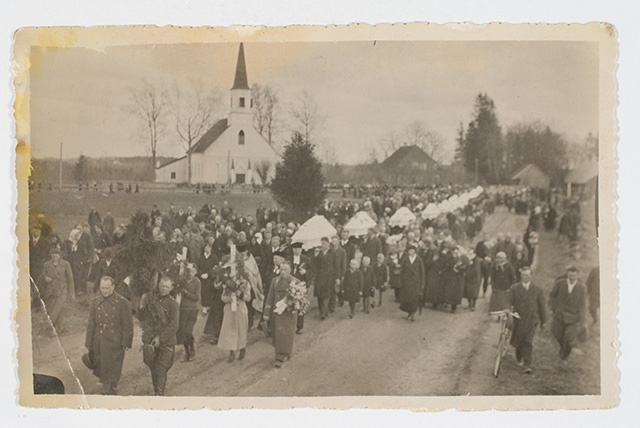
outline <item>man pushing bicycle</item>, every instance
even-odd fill
[[[515,347],[518,365],[525,367],[524,374],[531,374],[533,371],[531,367],[532,359],[533,342],[536,329],[539,325],[542,330],[547,318],[545,301],[543,293],[541,288],[531,282],[531,268],[525,267],[521,269],[521,281],[511,286],[508,292],[508,299],[510,310],[519,314],[519,318],[514,318],[513,332],[511,336],[511,345]]]

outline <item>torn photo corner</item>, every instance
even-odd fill
[[[243,408],[404,408],[418,411],[604,409],[618,404],[615,186],[617,129],[616,30],[611,24],[402,23],[373,25],[202,28],[137,26],[22,28],[15,33],[13,64],[15,96],[18,266],[15,321],[20,405],[31,407],[64,408],[230,409]]]

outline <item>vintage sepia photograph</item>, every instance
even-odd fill
[[[514,409],[607,408],[617,403],[616,336],[616,227],[613,215],[615,175],[615,31],[607,23],[583,25],[404,25],[264,28],[94,27],[25,28],[15,33],[14,60],[18,192],[18,269],[16,324],[21,405],[37,407],[177,408],[384,407],[423,409]]]

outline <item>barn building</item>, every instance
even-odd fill
[[[239,49],[234,82],[230,92],[230,109],[228,118],[222,119],[215,123],[191,148],[191,184],[262,184],[261,172],[268,182],[273,178],[279,157],[267,141],[253,126],[251,90],[248,81],[243,44],[241,42]],[[188,181],[188,155],[156,167],[156,182],[184,183]]]
[[[537,165],[530,163],[523,167],[512,176],[512,180],[513,184],[529,187],[538,188],[548,188],[550,184],[550,179]]]

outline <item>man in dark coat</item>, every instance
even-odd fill
[[[212,252],[212,247],[209,245],[205,245],[202,257],[200,257],[197,265],[198,269],[198,277],[201,282],[201,303],[203,310],[203,315],[207,315],[213,305],[214,283],[214,270],[218,263],[218,259]]]
[[[168,371],[173,365],[175,352],[176,336],[179,324],[179,306],[172,296],[173,282],[170,277],[162,277],[158,286],[157,306],[161,311],[161,320],[155,320],[146,303],[150,296],[146,293],[141,300],[141,309],[140,314],[143,327],[142,337],[143,347],[143,361],[150,369],[155,395],[164,396]]]
[[[329,311],[332,312],[335,310],[336,302],[336,295],[339,306],[343,306],[344,303],[342,294],[337,292],[340,290],[340,286],[346,272],[348,262],[346,250],[340,245],[340,240],[338,236],[333,236],[331,239],[332,247],[331,247],[334,258],[334,270],[336,277],[335,286],[329,300]]]
[[[481,240],[477,242],[475,249],[475,255],[479,260],[481,264],[482,283],[483,297],[486,293],[488,288],[491,270],[490,254],[487,247],[488,237],[486,231],[483,235]]]
[[[356,259],[352,259],[349,263],[349,269],[345,273],[344,280],[341,286],[344,296],[344,300],[348,302],[350,311],[349,317],[353,318],[355,314],[355,309],[356,305],[363,293],[363,287],[364,283],[362,271],[358,269],[358,263]]]
[[[407,246],[407,257],[403,259],[401,266],[400,281],[401,285],[400,290],[400,309],[408,314],[407,319],[415,321],[415,312],[419,309],[420,298],[425,282],[424,263],[417,254],[417,250],[415,246],[411,244]]]
[[[365,238],[363,241],[361,249],[362,249],[363,256],[368,256],[371,260],[375,260],[378,254],[382,252],[382,245],[380,239],[376,237],[373,229],[369,229]]]
[[[31,295],[32,307],[36,308],[40,306],[40,300],[35,282],[39,277],[45,262],[47,262],[50,258],[51,245],[50,241],[42,236],[42,227],[36,224],[31,230],[31,235],[29,241],[29,273],[31,281],[30,287],[32,296]]]
[[[88,216],[88,223],[92,231],[96,224],[101,224],[102,220],[101,216],[97,210],[96,207],[92,206],[90,210],[90,212]]]
[[[328,312],[328,304],[331,292],[335,285],[336,278],[334,257],[330,248],[329,238],[324,237],[321,242],[321,249],[318,250],[314,258],[314,270],[315,274],[314,287],[314,296],[317,298],[321,321],[327,318]]]
[[[518,314],[520,318],[514,318],[513,333],[511,337],[511,345],[515,347],[516,353],[516,357],[518,364],[525,367],[524,373],[528,374],[532,373],[531,365],[532,361],[532,357],[533,341],[536,329],[539,325],[542,330],[547,318],[544,295],[541,288],[531,282],[531,269],[528,267],[522,269],[521,274],[521,281],[511,286],[508,295],[510,310]]]
[[[35,281],[42,298],[49,318],[55,331],[59,334],[63,334],[65,331],[64,327],[65,307],[67,299],[75,301],[75,286],[73,274],[70,264],[61,258],[61,252],[57,248],[51,249],[51,260],[44,263],[39,279]]]
[[[308,290],[313,279],[313,272],[310,259],[306,256],[302,254],[302,242],[295,242],[291,244],[292,252],[292,256],[287,260],[292,268],[291,274],[297,279],[305,283]],[[301,334],[304,327],[304,315],[299,314],[297,319],[296,330],[296,334]]]
[[[481,260],[476,255],[473,249],[470,249],[467,254],[467,260],[464,278],[464,297],[469,301],[469,308],[471,311],[475,311],[476,301],[479,294],[480,284],[482,280],[482,273]]]
[[[103,395],[116,395],[124,359],[125,351],[131,348],[133,337],[133,323],[130,303],[115,292],[114,278],[103,275],[100,279],[99,288],[100,294],[91,303],[86,335],[85,346],[93,357],[95,363],[94,374],[98,376],[103,386]]]
[[[182,344],[185,350],[185,356],[183,362],[191,362],[195,357],[195,340],[193,334],[193,329],[196,323],[200,304],[201,292],[201,284],[200,280],[197,276],[198,269],[194,263],[187,263],[184,269],[184,277],[181,281],[178,290],[181,296],[180,303],[179,328],[176,335],[177,343]]]
[[[42,236],[42,227],[36,224],[31,230],[31,236],[29,242],[29,269],[31,278],[35,281],[39,276],[45,262],[50,259],[50,255],[51,245],[49,241]]]
[[[586,322],[587,300],[586,291],[584,287],[580,282],[578,278],[578,270],[574,267],[570,267],[567,271],[567,276],[556,281],[549,297],[549,305],[553,313],[552,324],[552,333],[560,345],[560,349],[559,353],[561,360],[566,360],[572,352],[580,334],[586,330]],[[575,354],[582,354],[581,350]]]

